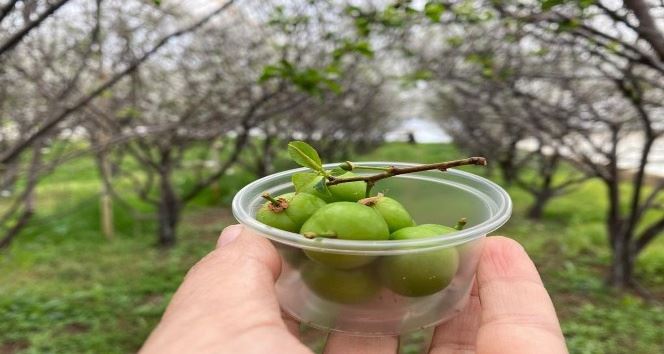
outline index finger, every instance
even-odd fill
[[[521,245],[512,239],[501,237],[489,237],[486,241],[485,247],[478,266],[477,279],[479,294],[482,310],[481,322],[477,340],[477,353],[567,353],[565,342],[552,302],[533,263]]]

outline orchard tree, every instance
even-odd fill
[[[420,8],[409,2],[393,2],[379,9],[355,7],[348,13],[355,21],[359,32],[368,33],[378,28],[410,27],[421,31],[427,49],[434,51],[442,47],[452,47],[458,50],[442,51],[451,55],[437,60],[449,68],[433,71],[446,73],[437,79],[443,82],[468,79],[455,70],[455,59],[476,66],[484,80],[468,80],[475,93],[489,95],[496,89],[495,81],[505,81],[504,88],[510,98],[528,105],[545,119],[528,120],[526,132],[538,129],[535,135],[589,176],[599,178],[606,186],[609,207],[606,214],[607,234],[613,256],[607,282],[616,287],[638,287],[633,277],[635,260],[639,253],[664,231],[664,216],[657,208],[661,201],[664,183],[646,184],[646,171],[655,142],[663,136],[664,68],[664,35],[658,14],[664,10],[661,2],[638,0],[626,0],[621,2],[591,1],[542,0],[530,2],[512,1],[454,1],[450,2],[428,1]],[[636,163],[628,167],[630,174],[625,181],[621,157],[627,144],[637,149]],[[491,32],[484,32],[492,42],[478,41],[473,35],[474,28],[491,27]],[[515,58],[524,61],[520,66],[507,66],[508,71],[503,71],[506,62]],[[626,181],[630,188],[625,191],[620,186]],[[496,116],[505,117],[509,114],[492,112]],[[406,52],[419,53],[406,47]],[[442,34],[432,38],[431,32]],[[494,48],[503,44],[506,48]],[[533,51],[529,56],[524,51]]]
[[[296,93],[279,83],[258,83],[263,66],[271,52],[262,42],[261,30],[253,27],[238,13],[222,19],[235,26],[206,26],[195,35],[185,37],[178,48],[163,52],[158,61],[146,63],[124,84],[117,87],[106,109],[96,106],[94,111],[111,130],[113,136],[126,136],[126,143],[118,146],[115,152],[127,154],[137,162],[138,170],[128,171],[120,169],[118,175],[132,180],[139,198],[154,206],[158,225],[157,236],[159,245],[170,246],[176,242],[176,230],[183,208],[209,186],[223,180],[224,175],[237,161],[250,140],[250,132],[266,119],[289,109],[302,101],[305,95]]]
[[[395,105],[396,92],[389,90],[385,65],[390,48],[400,41],[394,36],[381,36],[380,41],[367,38],[358,39],[352,22],[346,16],[347,8],[328,2],[300,3],[296,2],[267,8],[259,17],[264,18],[271,31],[268,42],[280,52],[263,70],[260,81],[280,80],[311,97],[293,109],[260,125],[262,148],[253,149],[256,153],[250,157],[258,163],[255,169],[260,175],[266,172],[266,161],[272,161],[275,150],[271,146],[278,144],[283,145],[293,139],[306,140],[318,148],[323,156],[331,160],[344,160],[355,150],[364,150],[380,143],[393,121],[391,110]]]
[[[452,137],[458,146],[474,155],[486,156],[498,168],[504,183],[508,185],[516,184],[532,196],[533,200],[526,213],[529,218],[537,219],[541,218],[546,205],[552,198],[565,194],[584,181],[585,177],[570,167],[554,140],[571,133],[566,121],[570,116],[553,105],[531,104],[529,95],[519,91],[520,81],[538,68],[538,53],[534,48],[518,43],[523,34],[519,31],[509,31],[498,21],[462,21],[454,14],[440,20],[461,22],[441,25],[437,23],[425,28],[420,41],[412,41],[411,51],[417,53],[419,71],[426,73],[427,85],[435,94],[430,97],[429,111]],[[561,100],[566,96],[562,91],[541,85],[530,89]],[[552,61],[552,69],[568,65],[558,54],[560,62]],[[450,30],[441,31],[441,26]],[[429,44],[433,40],[437,45]]]
[[[0,230],[3,234],[0,246],[7,246],[34,213],[34,189],[40,179],[64,160],[81,155],[70,151],[66,156],[60,156],[66,150],[68,137],[79,132],[79,125],[93,116],[85,112],[95,100],[110,90],[173,40],[197,29],[227,9],[233,1],[222,4],[207,15],[189,20],[187,24],[181,25],[169,13],[172,9],[158,9],[152,3],[108,1],[99,0],[94,2],[58,1],[35,2],[10,1],[0,6],[0,26],[3,30],[0,36],[0,80],[7,84],[3,88],[11,88],[0,100],[0,174],[5,202],[10,205],[0,216]],[[164,30],[163,37],[154,37],[147,26],[141,37],[145,39],[143,48],[134,48],[133,57],[127,60],[113,51],[119,47],[112,36],[106,36],[118,9],[137,15],[133,23],[140,23],[147,13],[160,20],[155,24]],[[129,27],[123,31],[136,33],[138,29]]]
[[[656,14],[664,10],[662,3],[639,0],[627,0],[620,3],[597,1],[581,2],[545,1],[527,6],[518,6],[509,2],[493,3],[502,20],[527,31],[529,40],[539,44],[540,48],[564,47],[580,64],[571,76],[568,87],[571,94],[563,107],[576,114],[574,125],[579,133],[559,141],[579,167],[605,183],[609,205],[606,217],[608,237],[613,256],[609,278],[610,284],[619,287],[638,287],[633,276],[636,257],[658,236],[664,233],[664,214],[657,210],[657,205],[663,197],[664,183],[647,184],[646,170],[652,157],[654,143],[664,135],[664,32]],[[628,166],[621,165],[626,146],[637,151],[635,162]],[[534,95],[538,102],[550,102],[550,98]],[[542,68],[552,59],[543,54]],[[626,191],[620,187],[624,180],[631,187]],[[631,173],[625,180],[624,168]]]

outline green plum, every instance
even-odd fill
[[[343,183],[331,186],[329,188],[330,193],[328,194],[318,191],[315,187],[323,177],[319,176],[303,188],[301,192],[309,193],[317,196],[327,202],[342,201],[357,201],[361,199],[365,196],[366,186],[365,182],[361,181]],[[344,173],[336,178],[345,178],[356,177],[357,175],[351,172]]]
[[[459,256],[456,248],[441,248],[443,249],[401,255],[387,256],[382,258],[378,266],[379,277],[387,288],[401,295],[412,297],[431,295],[447,287],[452,280],[459,266]],[[390,238],[394,240],[403,240],[433,237],[457,231],[450,227],[432,224],[426,224],[417,226],[403,228],[393,233]]]
[[[326,205],[317,210],[301,227],[300,233],[308,237],[329,237],[346,240],[386,240],[390,237],[388,225],[378,212],[370,207],[355,202],[334,202]],[[370,263],[376,257],[325,253],[317,251],[304,250],[308,257],[318,262],[335,268],[344,269],[355,268]]]
[[[366,183],[362,181],[358,181],[354,182],[351,182],[334,185],[330,187],[330,191],[336,200],[341,201],[357,201],[365,197],[366,187]],[[348,172],[344,174],[337,177],[338,178],[346,178],[357,177],[357,175],[351,172]]]
[[[300,270],[302,279],[309,289],[320,297],[327,300],[344,304],[353,304],[365,302],[370,299],[378,292],[380,285],[375,275],[370,268],[359,268],[351,270],[342,270],[336,269],[310,261],[306,261],[302,266]]]
[[[358,202],[371,207],[380,213],[388,225],[390,233],[406,227],[415,226],[414,220],[402,204],[392,198],[384,196],[381,192],[377,196],[363,199]]]
[[[301,249],[273,241],[272,243],[275,247],[280,255],[282,260],[286,263],[291,267],[296,269],[300,267],[303,262],[309,260],[304,254]]]
[[[435,236],[451,233],[459,230],[447,226],[436,224],[422,224],[418,226],[420,226],[429,230],[430,230],[436,234],[427,236],[425,236],[419,238]],[[398,237],[403,237],[407,233],[403,233],[397,234],[397,236],[392,235],[391,238]]]
[[[293,232],[299,232],[300,228],[308,218],[316,212],[320,208],[327,204],[323,200],[311,194],[305,193],[286,193],[273,199],[279,204],[275,205],[272,201],[265,202],[257,213],[256,219],[261,222],[270,226],[283,230]]]

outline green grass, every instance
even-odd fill
[[[127,199],[143,219],[136,220],[136,211],[115,204],[116,232],[115,240],[109,241],[99,234],[98,182],[94,165],[90,159],[73,160],[46,180],[39,188],[38,213],[29,228],[22,233],[10,250],[0,254],[0,353],[127,353],[136,351],[154,326],[188,268],[212,248],[219,230],[233,221],[225,206],[236,189],[251,179],[251,175],[239,169],[219,183],[219,187],[200,196],[187,211],[179,231],[179,242],[175,248],[165,251],[154,248],[154,225],[150,218],[149,207],[131,198]],[[602,220],[605,208],[603,186],[598,181],[591,181],[570,194],[552,201],[545,213],[544,220],[536,223],[525,220],[522,215],[530,200],[528,194],[515,188],[508,189],[516,207],[512,221],[496,233],[508,235],[522,243],[534,260],[555,303],[571,353],[664,353],[664,306],[648,303],[633,295],[616,293],[604,285],[602,278],[610,261]],[[381,160],[431,162],[457,158],[461,155],[450,145],[426,145],[388,144],[355,160],[360,161]],[[637,277],[660,301],[664,301],[664,236],[648,248],[638,260]]]

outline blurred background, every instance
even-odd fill
[[[522,242],[533,258],[556,305],[571,353],[664,353],[664,185],[664,3],[660,0],[262,1],[0,0],[0,353],[135,353],[154,326],[187,269],[211,249],[222,227],[234,222],[228,206],[235,192],[253,179],[294,166],[286,157],[286,142],[297,138],[313,144],[327,162],[379,160],[437,162],[473,155],[487,156],[490,166],[481,172],[508,189],[516,205],[513,219],[498,232]]]

